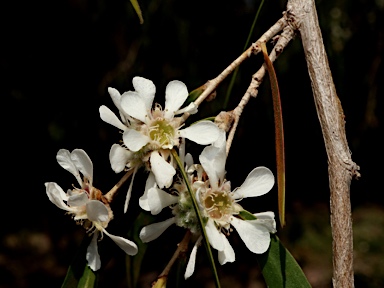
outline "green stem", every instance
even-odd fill
[[[176,161],[183,178],[186,184],[188,191],[193,203],[194,209],[198,219],[205,246],[208,256],[209,260],[214,276],[215,284],[217,288],[221,288],[214,259],[212,253],[209,241],[206,233],[205,228],[198,204],[195,197],[194,193],[190,185],[188,178],[184,169],[183,163],[181,163],[180,159],[177,153],[173,148],[171,151],[173,156]]]

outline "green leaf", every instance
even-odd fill
[[[269,288],[306,288],[311,286],[301,268],[289,251],[285,248],[276,235],[271,235],[271,241],[269,249],[264,254],[257,254],[257,260],[261,268],[263,276]]]
[[[141,9],[139,5],[137,0],[130,0],[131,3],[139,18],[140,22],[141,25],[142,23],[143,25],[144,21],[142,14]]]
[[[96,287],[97,281],[97,274],[92,271],[87,264],[86,259],[86,251],[91,239],[91,238],[86,235],[83,240],[74,259],[68,269],[67,274],[65,278],[61,287],[63,288],[84,287]]]
[[[154,216],[146,212],[140,212],[134,223],[134,225],[130,231],[129,235],[133,242],[135,242],[138,248],[138,253],[133,256],[126,255],[126,263],[127,279],[128,287],[137,287],[138,280],[140,276],[140,272],[142,263],[147,249],[148,243],[143,243],[139,237],[139,234],[142,227],[147,225],[153,222],[155,218]]]
[[[84,271],[82,277],[81,277],[77,287],[80,288],[93,288],[97,286],[96,280],[97,278],[95,273],[90,269],[88,265],[85,265]]]

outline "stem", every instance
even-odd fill
[[[190,230],[187,230],[187,231],[181,242],[179,243],[177,248],[167,265],[158,277],[159,278],[168,276],[170,270],[174,263],[178,257],[180,253],[185,253],[188,249],[188,244],[191,237],[191,233]]]
[[[117,191],[128,179],[132,174],[134,170],[135,169],[131,169],[126,172],[126,173],[120,180],[108,193],[104,195],[105,199],[110,203],[112,202],[114,196]]]
[[[171,152],[178,165],[179,168],[186,185],[190,196],[192,200],[195,212],[197,216],[199,222],[200,228],[204,241],[204,242],[207,252],[210,264],[213,271],[216,288],[221,288],[214,260],[208,239],[205,229],[204,223],[201,215],[200,210],[193,191],[191,187],[187,176],[183,166],[177,153],[173,148]]]

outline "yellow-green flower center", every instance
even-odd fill
[[[203,202],[207,212],[209,215],[209,217],[214,219],[219,220],[224,216],[230,214],[232,214],[233,200],[226,191],[210,191],[206,196]]]
[[[175,129],[167,120],[161,119],[160,120],[156,120],[151,124],[149,135],[152,140],[156,141],[162,146],[174,146],[173,140],[174,138],[175,133]]]

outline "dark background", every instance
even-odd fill
[[[156,101],[163,104],[165,85],[174,78],[183,81],[191,91],[216,76],[238,57],[242,51],[259,4],[259,1],[139,1],[146,21],[141,26],[129,0],[68,1],[6,1],[1,6],[1,80],[3,153],[0,248],[0,287],[39,287],[42,283],[50,287],[59,287],[84,235],[84,230],[76,225],[49,201],[45,193],[44,182],[54,181],[67,190],[75,179],[57,164],[55,156],[59,149],[84,148],[94,163],[94,185],[106,192],[121,178],[110,169],[108,157],[110,146],[121,138],[118,130],[99,119],[99,105],[106,105],[116,112],[106,87],[113,87],[122,92],[132,89],[132,77],[141,76],[152,80],[157,88]],[[353,160],[361,167],[361,180],[351,182],[351,201],[353,210],[356,287],[382,287],[384,283],[384,269],[382,265],[384,233],[382,229],[384,222],[382,179],[383,175],[383,100],[383,80],[384,2],[380,0],[316,1],[321,29],[337,91],[345,113],[347,137]],[[331,287],[332,269],[327,158],[314,104],[300,37],[295,37],[275,63],[281,94],[285,134],[287,227],[277,233],[301,265],[313,287]],[[275,174],[273,115],[269,81],[265,80],[256,99],[251,99],[243,114],[227,163],[227,177],[234,187],[240,186],[248,173],[256,166],[267,165]],[[231,241],[235,247],[237,262],[218,267],[225,287],[263,287],[257,264],[234,232]],[[143,288],[160,273],[181,237],[175,227],[150,245],[143,271]],[[251,77],[263,63],[260,54],[242,63],[227,109],[234,108],[248,87]],[[281,17],[286,1],[265,1],[252,38],[256,40]],[[124,287],[124,256],[119,251],[100,274],[101,287]],[[277,190],[275,186],[268,195],[240,203],[251,212],[272,210],[277,214]],[[216,101],[204,104],[198,116],[211,116],[219,113],[229,82],[228,78],[218,89]],[[200,269],[188,283],[204,283],[206,287],[212,279],[201,248],[198,255]]]

